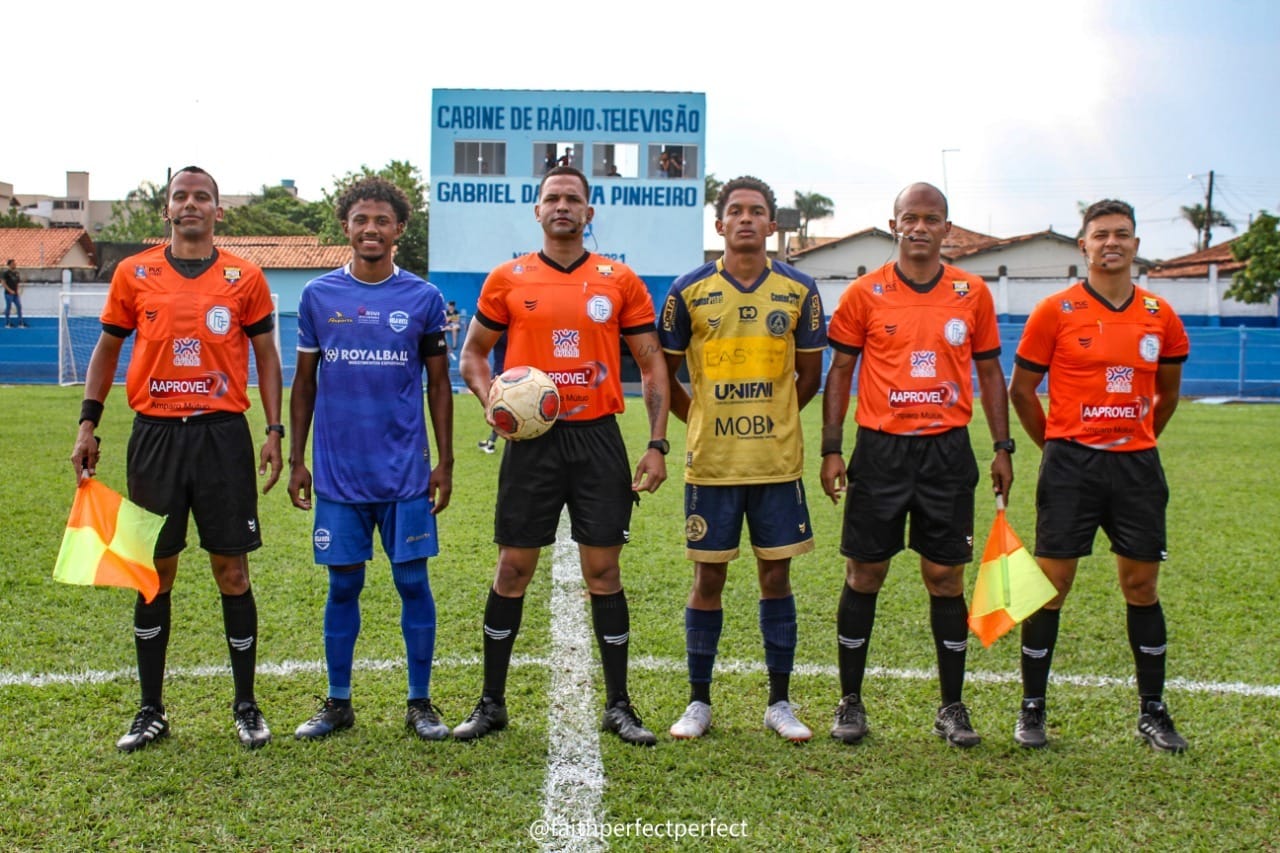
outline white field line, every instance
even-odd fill
[[[56,673],[0,672],[0,688],[13,687],[76,686],[136,680],[136,670],[123,668],[114,670],[87,670]],[[1258,685],[1241,682],[1200,681],[1182,678],[1169,678],[1165,685],[1172,692],[1280,698],[1280,685]],[[1087,688],[1132,687],[1134,678],[1097,675],[1065,675],[1054,673],[1050,680],[1053,684]],[[258,662],[258,676],[289,677],[300,674],[324,672],[324,662],[287,660],[278,663]],[[869,677],[908,681],[936,679],[936,671],[929,669],[897,669],[871,666],[866,670]],[[645,656],[631,659],[629,667],[633,670],[686,673],[686,661]],[[231,673],[228,665],[172,667],[167,670],[167,678],[223,677]],[[716,673],[739,674],[764,673],[763,662],[717,659]],[[969,671],[966,681],[995,684],[1019,683],[1017,672]],[[353,664],[356,671],[387,671],[404,669],[404,659],[357,659]],[[837,666],[796,663],[794,674],[838,678]],[[482,664],[480,657],[437,657],[432,668],[477,667]],[[548,667],[551,661],[542,657],[514,655],[512,662],[513,667]]]
[[[608,849],[603,840],[590,834],[556,833],[556,827],[597,826],[603,816],[602,797],[605,780],[594,708],[592,637],[584,611],[583,584],[576,544],[571,541],[566,512],[562,517],[552,560],[550,683],[548,702],[548,746],[546,775],[543,788],[543,821],[552,830],[541,838],[541,850],[595,851]]]

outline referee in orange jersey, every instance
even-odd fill
[[[155,548],[160,593],[148,605],[139,594],[134,607],[134,633],[142,703],[128,731],[115,744],[123,752],[133,752],[169,734],[162,692],[171,620],[170,594],[192,515],[220,592],[234,685],[233,719],[239,739],[248,749],[265,745],[272,737],[253,694],[257,644],[257,610],[248,574],[248,553],[261,546],[253,447],[245,412],[248,408],[248,353],[252,349],[258,372],[260,398],[268,425],[256,473],[268,475],[262,492],[269,491],[281,473],[281,364],[274,338],[273,305],[265,278],[256,265],[213,247],[214,226],[222,217],[217,184],[205,170],[190,165],[176,172],[169,185],[165,217],[173,229],[170,242],[125,259],[116,268],[102,315],[102,331],[88,365],[78,434],[70,456],[77,478],[94,475],[99,456],[94,433],[112,385],[124,340],[136,333],[126,379],[128,402],[136,414],[127,454],[129,499],[166,519]]]
[[[1028,749],[1046,746],[1045,696],[1062,606],[1075,578],[1079,557],[1089,555],[1099,526],[1109,535],[1126,604],[1128,635],[1135,662],[1140,706],[1137,733],[1157,750],[1178,753],[1187,749],[1163,702],[1166,658],[1166,624],[1157,592],[1158,567],[1167,554],[1165,511],[1169,493],[1155,442],[1178,406],[1182,366],[1189,354],[1189,341],[1179,318],[1167,301],[1134,285],[1130,271],[1139,247],[1133,208],[1123,201],[1101,200],[1086,209],[1079,246],[1088,264],[1088,278],[1040,302],[1029,317],[1017,350],[1009,394],[1025,431],[1044,450],[1037,488],[1036,559],[1059,595],[1021,625],[1023,698],[1013,738]],[[1049,378],[1047,415],[1036,392],[1047,373]]]

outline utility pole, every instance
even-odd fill
[[[949,196],[949,191],[948,187],[946,163],[946,153],[958,153],[961,149],[951,148],[945,148],[941,150],[942,173],[944,186],[943,191],[944,196]]]
[[[1204,238],[1201,250],[1207,249],[1211,241],[1211,230],[1213,219],[1213,213],[1212,202],[1214,178],[1214,171],[1210,170],[1208,174],[1208,180],[1205,210],[1204,233]]]

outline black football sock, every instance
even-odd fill
[[[501,596],[491,587],[484,615],[484,683],[483,695],[499,704],[505,704],[505,688],[512,652],[522,619],[524,596],[509,598]]]
[[[257,610],[252,588],[242,594],[234,596],[221,594],[225,630],[229,651],[235,691],[235,705],[255,701],[254,685],[256,662],[257,634]]]
[[[620,590],[612,595],[591,595],[593,624],[601,657],[606,689],[606,706],[611,707],[619,702],[629,701],[627,690],[629,642],[629,610],[624,590]]]
[[[141,704],[163,708],[163,686],[167,649],[171,624],[171,592],[164,592],[156,595],[150,604],[146,603],[142,596],[138,595],[135,602],[134,629],[136,652],[141,694]]]
[[[1127,623],[1128,635],[1135,662],[1137,686],[1140,699],[1140,710],[1145,712],[1148,702],[1161,702],[1165,680],[1167,635],[1166,624],[1161,605],[1159,601],[1149,606],[1127,605]]]
[[[1043,608],[1024,620],[1021,629],[1021,668],[1024,700],[1045,700],[1052,658],[1059,630],[1060,610]]]
[[[878,593],[858,593],[846,583],[843,587],[838,609],[837,620],[838,660],[842,695],[861,694],[867,659],[869,642],[874,624]]]
[[[951,597],[930,596],[930,615],[939,671],[942,706],[947,706],[962,700],[968,635],[967,612],[963,595]]]

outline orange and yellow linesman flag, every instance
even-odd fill
[[[1023,545],[1007,521],[1002,497],[997,497],[997,513],[986,544],[971,601],[968,625],[985,646],[989,647],[1017,624],[1033,614],[1056,595],[1056,589]]]
[[[92,477],[85,477],[78,486],[53,574],[55,580],[71,584],[115,586],[136,589],[149,604],[158,593],[159,579],[154,563],[154,548],[165,519],[143,509]]]

